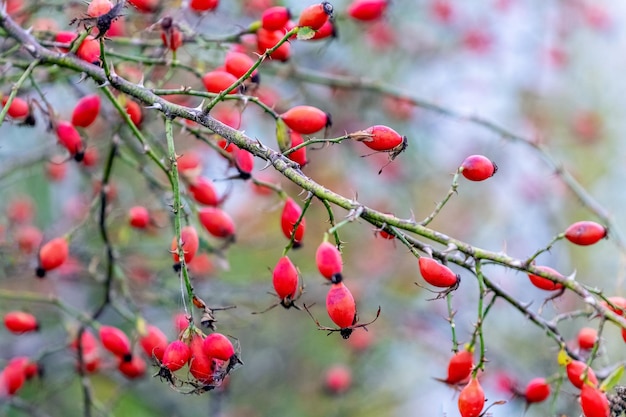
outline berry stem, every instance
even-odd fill
[[[327,139],[321,138],[314,138],[307,140],[302,143],[291,148],[282,153],[285,157],[292,153],[300,149],[312,144],[321,143],[327,144],[332,143],[340,143],[345,140],[349,138],[348,134],[340,137]]]
[[[425,219],[420,222],[420,226],[427,226],[439,213],[447,203],[453,195],[457,193],[458,185],[458,180],[460,172],[459,168],[455,173],[449,190],[444,199],[439,202],[434,209],[432,213],[428,215]]]
[[[549,244],[543,248],[538,249],[535,253],[528,258],[525,262],[526,265],[531,265],[536,258],[543,253],[548,252],[549,252],[555,243],[565,238],[565,233],[561,233],[557,235],[553,237],[553,238]]]
[[[452,306],[453,292],[448,292],[446,295],[446,299],[448,314],[448,318],[447,320],[449,323],[451,331],[452,345],[452,353],[458,353],[458,342],[456,332],[456,326],[454,321],[454,317],[455,313]]]
[[[191,328],[193,321],[193,310],[187,307],[186,297],[191,301],[194,297],[194,293],[188,272],[184,254],[184,243],[181,236],[182,224],[182,207],[180,189],[179,176],[177,164],[177,156],[174,143],[173,126],[172,119],[166,116],[165,121],[165,130],[170,166],[169,174],[172,187],[173,196],[172,211],[174,215],[174,223],[175,235],[178,242],[177,247],[180,266],[179,276],[181,281],[181,292],[182,300],[185,312],[191,318],[190,323]]]
[[[328,213],[329,218],[329,222],[331,226],[331,228],[335,226],[335,220],[334,213],[331,206],[329,202],[324,199],[320,199],[326,209]],[[341,251],[342,244],[341,240],[337,231],[332,232],[326,232],[324,235],[324,241],[328,241],[328,234],[333,234],[337,248]]]

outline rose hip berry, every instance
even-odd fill
[[[23,119],[27,117],[30,113],[30,109],[28,104],[23,98],[15,97],[11,103],[7,112],[8,115],[14,119]],[[2,99],[2,106],[4,107],[8,101],[9,97],[5,95]]]
[[[281,6],[276,6],[268,8],[264,11],[261,17],[261,24],[262,28],[272,31],[279,30],[283,29],[288,22],[291,17],[291,14],[288,8]]]
[[[51,240],[42,246],[39,252],[39,265],[36,271],[36,275],[41,278],[45,276],[46,272],[59,267],[68,259],[69,251],[67,240],[62,237]]]
[[[157,327],[152,325],[147,325],[146,332],[147,333],[139,337],[139,344],[147,356],[151,358],[154,357],[162,362],[165,349],[167,348],[168,344],[166,335]]]
[[[92,0],[88,6],[87,11],[87,15],[91,17],[98,17],[103,15],[109,12],[113,7],[113,3],[109,0]]]
[[[610,405],[606,394],[596,387],[585,384],[582,387],[580,397],[580,403],[585,417],[609,417],[611,413]]]
[[[305,218],[303,218],[294,232],[294,226],[302,214],[302,210],[298,204],[291,198],[287,198],[281,214],[281,226],[283,233],[288,240],[294,237],[294,247],[300,246],[302,240],[305,232],[306,226]]]
[[[118,365],[118,369],[126,378],[130,379],[134,379],[142,377],[146,372],[147,367],[146,363],[144,359],[138,356],[133,356],[131,360],[127,361],[120,359]]]
[[[316,263],[319,271],[324,277],[334,283],[338,283],[342,281],[342,277],[341,273],[343,268],[343,263],[341,254],[335,246],[325,240],[318,246],[316,253]]]
[[[198,210],[198,215],[200,222],[209,233],[215,237],[229,239],[234,239],[235,231],[235,225],[231,217],[227,213],[220,209],[215,207],[206,207]]]
[[[203,84],[208,92],[217,94],[220,93],[228,88],[237,81],[237,77],[230,73],[222,70],[214,70],[205,74],[202,78]],[[236,88],[229,91],[229,94],[234,94],[238,93]]]
[[[278,297],[282,300],[295,298],[298,287],[298,272],[295,266],[287,256],[283,256],[278,261],[273,271],[273,285]]]
[[[70,122],[64,121],[58,121],[56,128],[56,132],[59,143],[66,148],[72,157],[78,162],[82,161],[84,157],[84,151],[85,151],[81,137],[77,130]]]
[[[183,44],[184,39],[183,34],[179,28],[177,24],[174,23],[172,18],[168,16],[161,19],[161,39],[165,47],[173,51],[175,51],[180,48]]]
[[[326,370],[324,377],[324,381],[325,389],[331,394],[337,395],[346,392],[350,387],[352,383],[352,372],[346,365],[335,365]]]
[[[99,334],[100,340],[104,348],[115,355],[128,362],[132,359],[131,346],[130,342],[126,334],[118,328],[112,326],[104,325],[99,328]]]
[[[100,97],[95,94],[86,96],[80,99],[74,108],[72,115],[71,122],[74,126],[87,127],[95,121],[100,111]]]
[[[473,356],[471,352],[467,350],[460,350],[452,356],[448,364],[447,377],[445,382],[451,385],[455,385],[467,379],[471,372],[473,365]]]
[[[472,377],[470,381],[460,392],[458,400],[458,407],[462,417],[479,417],[484,407],[485,399],[485,395],[483,390],[476,377]]]
[[[378,19],[383,15],[388,5],[388,0],[354,0],[348,8],[348,15],[357,20],[364,21],[370,21]]]
[[[224,335],[220,333],[211,333],[203,340],[203,351],[208,357],[226,361],[230,360],[235,355],[235,351],[231,341]]]
[[[544,378],[535,378],[530,381],[527,385],[524,392],[524,396],[527,403],[533,403],[545,401],[549,396],[551,391],[550,386]]]
[[[607,236],[607,229],[603,226],[595,222],[589,221],[580,221],[571,225],[566,229],[565,234],[566,239],[575,244],[583,246],[591,245],[596,243]]]
[[[185,263],[189,263],[195,255],[199,247],[199,238],[196,229],[192,226],[186,226],[181,229],[181,235],[182,247],[184,254],[184,259]],[[174,262],[179,263],[180,259],[178,253],[178,244],[177,239],[175,236],[172,241],[171,248],[172,253]]]
[[[224,67],[226,71],[234,76],[238,79],[248,72],[255,62],[252,58],[244,53],[231,51],[232,52],[227,53],[224,63]],[[251,79],[254,81],[258,78],[258,74],[256,69],[251,75]]]
[[[579,330],[577,337],[577,341],[580,349],[588,350],[592,349],[598,340],[598,333],[596,329],[588,327],[584,327]]]
[[[312,5],[304,9],[300,15],[299,19],[298,26],[303,27],[309,27],[314,30],[318,30],[333,14],[333,6],[328,2],[324,1],[318,4]]]
[[[289,128],[301,134],[311,134],[330,126],[332,123],[329,115],[316,107],[303,105],[294,107],[281,115],[282,120],[286,123]]]
[[[419,257],[419,266],[420,272],[425,281],[434,286],[444,288],[456,286],[459,281],[459,276],[453,273],[454,272],[444,265],[431,258],[423,257]]]
[[[284,32],[281,30],[272,31],[261,28],[256,32],[257,40],[257,50],[258,54],[264,54],[268,49],[272,48],[278,44],[284,36]],[[273,52],[269,55],[271,59],[283,62],[287,61],[291,55],[291,45],[289,42],[285,42]]]
[[[190,359],[191,355],[191,351],[189,346],[185,343],[179,340],[175,340],[168,345],[163,353],[162,365],[166,367],[171,371],[174,372],[182,368]]]
[[[13,333],[20,334],[35,331],[39,329],[39,324],[35,316],[29,313],[24,312],[20,311],[12,311],[4,314],[4,324],[7,329]]]
[[[382,152],[389,152],[396,155],[402,152],[407,146],[407,140],[406,136],[402,136],[392,129],[383,125],[376,125],[364,130],[348,135],[354,140],[360,141],[362,142],[371,149]]]
[[[199,176],[193,179],[190,183],[188,188],[190,193],[197,202],[206,205],[212,206],[216,206],[220,201],[217,195],[217,192],[214,186],[212,181],[204,177]]]
[[[538,288],[549,291],[559,290],[563,288],[562,284],[554,282],[546,278],[530,273],[528,275],[530,280],[532,284]],[[552,268],[545,266],[540,266],[536,268],[548,273],[557,275],[562,277],[560,273]]]
[[[462,175],[469,180],[474,181],[482,181],[487,179],[494,175],[497,171],[497,165],[484,156],[480,155],[471,155],[464,160],[460,168]]]
[[[575,360],[571,360],[571,362],[566,365],[566,370],[568,378],[575,387],[580,389],[584,385],[586,385],[582,379],[583,375],[587,369],[586,378],[587,376],[587,382],[595,386],[599,383],[592,368],[588,368],[585,362]]]
[[[288,158],[293,161],[297,163],[303,168],[308,162],[307,157],[307,151],[306,147],[303,147],[289,154],[288,153]],[[304,139],[300,133],[293,131],[290,132],[291,142],[291,147],[297,146],[303,143]]]
[[[136,101],[128,99],[125,104],[125,110],[129,117],[131,121],[135,126],[140,127],[142,123],[143,119],[143,115],[142,110],[140,106]]]
[[[217,8],[219,4],[219,0],[192,0],[189,4],[190,9],[194,11],[199,13],[203,12],[212,11]]]
[[[333,322],[342,329],[350,328],[355,323],[356,315],[356,303],[350,291],[343,282],[332,284],[330,289],[327,295],[326,302],[327,313]]]
[[[128,215],[129,223],[132,227],[140,229],[145,229],[150,223],[150,214],[147,208],[140,206],[134,206],[129,209]]]
[[[191,355],[189,361],[189,371],[198,381],[208,385],[214,383],[213,373],[215,368],[214,361],[213,359],[204,354],[203,347],[203,338],[196,334],[192,338],[190,345]]]

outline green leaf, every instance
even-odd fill
[[[621,379],[624,373],[624,365],[620,365],[620,366],[611,372],[608,377],[604,380],[600,386],[600,391],[606,392],[610,390],[617,385],[617,384]]]
[[[302,40],[307,40],[313,38],[315,35],[316,31],[309,27],[300,27],[297,35],[297,39]]]
[[[281,119],[276,120],[276,137],[280,151],[281,153],[291,148],[291,135],[289,134],[289,130],[285,122]]]

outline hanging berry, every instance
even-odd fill
[[[606,394],[596,387],[584,384],[581,390],[580,399],[581,408],[585,417],[609,417],[611,413],[610,405]]]
[[[39,252],[39,265],[36,270],[36,275],[41,278],[45,276],[46,272],[59,267],[66,261],[69,255],[69,250],[67,241],[64,237],[60,237],[51,240],[42,246]]]
[[[296,296],[298,285],[298,273],[297,269],[288,256],[283,256],[278,261],[273,271],[273,285],[278,297],[282,300],[289,299],[293,300]]]
[[[198,217],[200,222],[209,233],[215,237],[234,240],[235,234],[235,225],[231,217],[227,213],[220,209],[215,207],[206,207],[198,210]]]
[[[300,247],[306,228],[306,222],[304,216],[294,232],[294,227],[298,220],[302,214],[302,210],[298,204],[293,199],[287,198],[281,214],[281,226],[283,233],[288,240],[294,237],[294,247]]]
[[[147,325],[146,329],[146,333],[139,337],[139,344],[147,356],[151,358],[153,357],[162,362],[165,349],[167,348],[168,344],[166,335],[157,327],[152,325]]]
[[[588,365],[584,362],[570,359],[570,362],[566,366],[566,372],[569,380],[575,387],[580,389],[585,383],[582,378],[586,370],[586,381],[593,386],[597,386],[598,382],[597,378],[592,368],[587,366]]]
[[[13,333],[18,334],[26,333],[36,331],[39,329],[39,324],[35,316],[29,313],[21,311],[10,311],[4,315],[4,324],[7,329]]]
[[[214,206],[218,205],[220,201],[217,195],[217,192],[214,186],[212,181],[204,177],[198,176],[191,181],[188,188],[190,193],[197,202],[205,205]]]
[[[524,396],[527,403],[531,403],[542,402],[546,400],[549,396],[551,391],[550,386],[544,378],[533,378],[527,385],[524,392]]]
[[[338,283],[342,281],[342,275],[343,263],[341,254],[335,246],[329,242],[323,241],[318,247],[316,253],[316,262],[318,269],[322,275],[333,283]]]
[[[451,269],[431,258],[423,257],[419,257],[419,266],[420,272],[425,281],[434,286],[443,288],[454,287],[458,285],[460,277],[454,273]]]
[[[123,331],[113,326],[104,325],[100,327],[99,332],[100,341],[105,349],[127,362],[132,359],[131,346],[129,339]]]
[[[163,353],[162,365],[166,367],[171,371],[174,372],[182,368],[190,359],[191,355],[191,351],[189,346],[181,340],[176,340],[168,344]]]
[[[11,103],[7,112],[10,117],[14,119],[24,119],[28,117],[30,113],[30,109],[29,105],[27,101],[19,97],[15,97]],[[9,96],[2,96],[2,105],[3,107],[8,103]]]
[[[591,350],[598,341],[598,333],[596,329],[588,327],[584,327],[579,330],[577,337],[578,347],[583,350]]]
[[[470,381],[460,392],[458,400],[458,407],[462,417],[479,417],[484,407],[485,399],[485,395],[481,386],[476,377],[472,377]]]
[[[372,21],[381,18],[385,11],[388,5],[388,0],[354,0],[348,8],[348,15],[356,20],[365,21]]]
[[[184,38],[182,33],[178,26],[171,17],[167,16],[161,19],[161,38],[164,46],[169,49],[175,52],[183,45]]]
[[[150,214],[147,208],[140,206],[134,206],[129,209],[128,216],[129,223],[132,227],[140,229],[145,229],[150,223]]]
[[[138,356],[133,356],[130,361],[125,361],[122,359],[119,360],[118,365],[118,369],[126,378],[130,379],[134,379],[139,378],[145,375],[147,368],[146,363],[144,359]]]
[[[350,291],[342,281],[336,284],[332,284],[330,289],[327,295],[326,302],[327,313],[333,322],[342,329],[349,329],[356,321],[356,303]]]
[[[203,351],[208,357],[225,361],[231,360],[235,355],[235,351],[231,341],[224,335],[220,333],[210,333],[203,341]]]
[[[451,385],[456,385],[466,380],[470,375],[473,365],[473,353],[465,349],[459,351],[453,355],[448,364],[447,375],[445,382]]]
[[[64,121],[59,121],[56,126],[56,132],[59,143],[66,148],[72,157],[78,162],[82,161],[84,157],[84,153],[85,149],[80,135],[74,126],[70,122]]]
[[[100,111],[100,96],[93,94],[84,97],[80,99],[74,108],[72,115],[71,123],[75,126],[83,127],[87,127],[95,121]]]

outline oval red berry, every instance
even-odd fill
[[[596,243],[607,236],[607,230],[604,226],[592,221],[580,221],[571,225],[566,229],[565,234],[566,239],[575,244],[583,246],[591,245]]]
[[[463,176],[469,180],[474,181],[482,181],[487,179],[494,175],[497,171],[497,166],[490,160],[486,157],[481,155],[473,155],[466,158],[461,165],[461,171]]]

